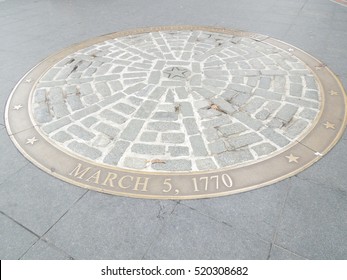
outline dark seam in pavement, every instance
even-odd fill
[[[280,223],[281,222],[284,210],[289,196],[289,194],[292,188],[292,186],[289,187],[284,200],[283,203],[280,213],[278,217],[278,219],[275,226],[275,231],[273,235],[272,242],[271,240],[270,249],[267,258],[267,260],[269,260],[271,256],[272,249],[276,241],[278,230]]]
[[[167,217],[163,219],[161,219],[159,216],[158,219],[161,220],[163,220],[161,227],[158,234],[155,236],[141,258],[141,260],[144,260],[145,257],[149,251],[150,250],[157,239],[157,237],[158,237],[162,234],[164,227],[166,223],[166,218],[169,217],[173,214],[175,210],[180,203],[180,201],[176,201],[176,204],[171,212]],[[160,213],[160,210],[159,211]]]
[[[70,255],[60,248],[59,248],[53,244],[49,242],[45,239],[44,238],[40,238],[40,239],[36,241],[34,245],[29,248],[30,249],[41,240],[43,242],[47,244],[47,246],[51,247],[57,251],[58,251],[63,254],[67,257],[68,257],[69,260],[74,260],[74,258]],[[26,251],[24,255],[21,256],[19,260],[23,260],[22,259],[26,254],[29,251]]]
[[[25,226],[23,225],[19,222],[13,218],[8,215],[4,212],[0,210],[0,214],[4,214],[3,215],[11,220],[31,233],[31,234],[35,235],[39,240],[40,238],[39,234],[37,234]],[[34,245],[36,243],[35,241]]]
[[[52,229],[52,227],[53,227],[68,213],[70,209],[86,195],[89,191],[88,189],[83,195],[72,204],[70,208],[66,210],[62,216],[45,232],[40,237],[39,235],[39,239],[29,248],[25,251],[19,259],[23,258],[26,253],[41,239],[43,238],[45,234],[47,234],[48,231]],[[69,256],[70,256],[70,254],[66,254]],[[43,240],[45,240],[44,238]]]

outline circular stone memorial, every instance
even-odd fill
[[[296,174],[320,159],[334,146],[344,131],[346,119],[346,102],[343,87],[334,74],[322,63],[299,49],[267,36],[229,29],[188,26],[138,29],[101,36],[66,49],[48,58],[30,71],[17,85],[8,101],[6,111],[6,124],[8,132],[18,149],[33,163],[48,173],[63,180],[79,186],[111,194],[145,198],[174,199],[191,199],[226,195],[265,186]]]

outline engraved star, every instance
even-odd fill
[[[319,152],[315,152],[315,155],[318,156],[323,156],[323,154]]]
[[[28,79],[26,79],[25,82],[27,83],[31,83],[32,81],[32,79],[30,78]]]
[[[293,48],[289,48],[288,50],[289,52],[293,52],[295,50]]]
[[[293,154],[291,154],[288,156],[285,157],[287,158],[289,163],[293,162],[298,163],[298,159],[301,158],[293,155]]]
[[[31,144],[32,145],[37,141],[39,140],[35,138],[37,137],[34,136],[34,137],[27,139],[26,145],[27,144]]]
[[[335,124],[331,123],[328,121],[324,124],[323,125],[328,129],[335,129]]]
[[[178,67],[171,67],[173,68],[164,72],[167,74],[168,74],[168,78],[186,78],[184,74],[188,71],[185,69],[181,69]]]
[[[331,90],[330,93],[331,96],[335,96],[339,95],[339,93],[333,90]]]
[[[23,108],[23,106],[19,104],[19,105],[14,106],[13,109],[14,110],[21,110],[19,109]]]

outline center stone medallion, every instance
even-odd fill
[[[325,65],[298,49],[266,36],[233,30],[189,26],[151,28],[110,34],[76,45],[50,57],[30,71],[15,88],[8,102],[6,112],[6,125],[13,141],[26,157],[47,172],[68,182],[84,187],[112,194],[146,198],[188,199],[226,195],[260,187],[289,177],[308,167],[329,151],[342,135],[346,118],[344,90],[335,76]]]

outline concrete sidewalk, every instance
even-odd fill
[[[173,201],[134,199],[103,194],[73,186],[48,175],[26,160],[15,148],[8,136],[3,118],[0,119],[0,259],[347,259],[347,183],[346,163],[347,140],[346,133],[332,151],[311,167],[295,176],[273,185],[252,191],[226,197],[196,200]],[[0,113],[3,117],[5,103],[13,88],[26,72],[49,55],[73,44],[107,33],[148,26],[179,25],[196,25],[224,27],[249,31],[268,35],[300,48],[322,61],[339,76],[347,89],[347,7],[328,0],[251,0],[239,1],[233,0],[199,1],[195,0],[159,1],[153,0],[107,1],[0,0]]]

